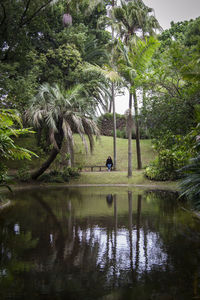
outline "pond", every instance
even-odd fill
[[[149,190],[141,190],[122,188],[97,188],[48,188],[27,190],[16,192],[11,206],[0,212],[0,299],[39,300],[80,300],[90,299],[115,300],[128,299],[141,300],[200,299],[200,221],[183,209],[177,199],[178,195],[172,192]]]

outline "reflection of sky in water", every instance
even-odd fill
[[[167,254],[163,251],[161,242],[157,233],[151,232],[147,232],[145,236],[143,229],[138,230],[132,230],[132,238],[129,230],[124,228],[119,230],[118,228],[116,238],[114,231],[106,232],[106,230],[96,226],[92,229],[92,232],[89,228],[86,232],[81,230],[80,229],[79,234],[80,242],[87,241],[92,247],[98,242],[99,246],[98,250],[98,254],[97,265],[103,269],[110,260],[112,269],[115,264],[115,274],[118,274],[120,270],[130,270],[132,266],[135,270],[137,267],[137,272],[141,273],[145,271],[151,270],[153,266],[157,265],[158,266],[164,265],[167,261]],[[132,250],[131,247],[131,243],[132,245]]]

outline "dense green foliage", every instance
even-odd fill
[[[112,102],[111,91],[116,78],[121,76],[120,83],[128,88],[130,95],[128,115],[129,158],[128,171],[131,174],[132,158],[132,137],[136,138],[138,169],[142,167],[140,148],[140,136],[147,137],[146,132],[152,138],[157,157],[146,169],[146,177],[155,180],[176,180],[184,175],[177,170],[192,170],[198,174],[199,154],[195,147],[196,139],[199,134],[200,62],[200,17],[194,20],[175,23],[171,21],[171,28],[160,33],[157,40],[155,36],[160,28],[151,8],[147,7],[142,0],[134,1],[123,0],[117,3],[109,0],[72,0],[67,3],[63,0],[32,0],[26,1],[2,0],[0,6],[0,96],[1,100],[0,131],[0,158],[9,160],[14,157],[30,159],[32,153],[15,145],[13,136],[31,131],[23,129],[16,114],[8,109],[17,109],[22,114],[25,127],[28,119],[37,131],[38,148],[51,156],[44,169],[61,153],[61,157],[68,151],[68,163],[73,161],[73,134],[78,132],[86,146],[85,133],[88,137],[90,146],[93,147],[93,134],[97,133],[95,121],[99,112],[108,111]],[[195,180],[189,171],[182,192],[195,198],[189,187],[194,184]],[[25,166],[18,171],[18,179],[27,180],[30,176]],[[127,129],[117,130],[117,137],[127,137]],[[6,171],[5,166],[1,165],[1,181]],[[115,34],[111,34],[107,27],[112,25]],[[64,23],[63,15],[70,17],[70,21]],[[198,184],[194,188],[198,196]],[[132,112],[132,106],[134,106],[134,119]],[[192,162],[196,163],[194,171]],[[135,124],[134,135],[132,129]]]
[[[0,110],[0,166],[0,183],[6,181],[7,177],[7,169],[5,165],[2,161],[5,160],[3,161],[10,159],[18,159],[16,160],[26,159],[30,160],[33,155],[36,156],[33,152],[26,149],[17,145],[16,144],[13,139],[14,135],[16,138],[17,136],[26,134],[31,133],[31,130],[22,127],[22,123],[21,119],[19,115],[16,111],[6,109],[4,110]]]
[[[0,61],[1,77],[0,81],[1,87],[0,94],[6,96],[4,102],[7,106],[17,108],[22,112],[28,105],[28,101],[37,91],[40,84],[48,81],[49,84],[57,82],[63,86],[68,88],[78,81],[85,82],[91,90],[95,91],[96,85],[94,74],[88,75],[87,78],[83,75],[85,62],[91,62],[101,65],[108,59],[106,49],[110,39],[110,34],[105,29],[105,25],[98,26],[98,20],[106,14],[105,5],[102,1],[88,1],[86,0],[78,2],[74,0],[70,2],[70,10],[73,20],[73,26],[64,26],[62,20],[63,15],[66,11],[66,2],[61,0],[55,1],[44,1],[32,0],[27,2],[8,0],[2,0],[0,8]]]
[[[200,90],[199,81],[199,65],[198,61],[199,55],[199,39],[198,34],[200,17],[194,20],[176,23],[171,22],[171,28],[163,32],[159,38],[161,43],[160,47],[154,56],[151,67],[143,83],[146,93],[144,104],[142,110],[142,115],[151,136],[154,140],[155,148],[158,153],[158,158],[146,169],[146,174],[150,179],[160,180],[176,179],[183,175],[177,172],[179,168],[183,167],[194,154],[192,145],[194,137],[192,138],[190,132],[197,125],[198,121],[195,115],[195,108],[199,103]],[[199,135],[198,130],[195,135]]]

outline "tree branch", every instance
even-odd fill
[[[1,3],[2,8],[3,12],[3,18],[0,24],[1,27],[5,21],[6,17],[6,13],[5,6]]]
[[[20,27],[21,27],[26,24],[30,23],[35,16],[44,8],[50,4],[53,0],[49,0],[46,4],[44,4],[34,12],[30,18],[23,22],[22,22]]]
[[[31,0],[28,0],[24,11],[21,17],[21,19],[19,23],[19,27],[21,27],[23,25],[23,21],[26,14],[29,8]]]

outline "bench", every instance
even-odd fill
[[[92,173],[96,167],[97,169],[98,167],[99,171],[102,171],[103,168],[106,168],[107,170],[107,166],[103,165],[95,165],[91,166],[84,166],[83,169],[88,168],[92,169],[91,170]],[[111,169],[112,171],[112,168]]]

